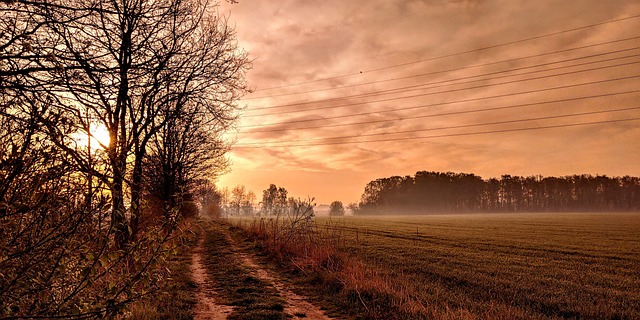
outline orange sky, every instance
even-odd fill
[[[445,1],[327,0],[309,1],[241,0],[236,4],[223,3],[220,10],[236,28],[240,46],[249,51],[254,62],[247,78],[254,91],[240,103],[245,107],[237,128],[226,137],[236,143],[231,153],[232,171],[218,180],[221,187],[242,184],[259,195],[272,183],[286,187],[294,197],[314,196],[319,204],[341,199],[344,203],[357,201],[368,181],[393,175],[412,175],[419,170],[475,173],[485,178],[507,175],[566,175],[578,173],[640,176],[640,121],[628,121],[640,115],[640,16],[639,1],[563,0]],[[531,130],[521,129],[556,126],[565,127]],[[603,124],[580,125],[591,121]]]

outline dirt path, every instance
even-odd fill
[[[194,320],[222,320],[227,319],[227,315],[231,313],[234,307],[218,304],[216,301],[217,294],[213,288],[211,281],[208,276],[202,263],[203,246],[204,240],[204,235],[201,235],[197,246],[194,250],[192,257],[192,262],[190,267],[192,274],[194,280],[197,284],[196,298],[197,302],[194,312]]]
[[[287,303],[284,311],[293,316],[293,319],[329,319],[320,308],[308,302],[306,297],[301,296],[293,292],[281,281],[274,275],[260,266],[250,254],[242,251],[228,232],[226,235],[230,244],[232,245],[232,249],[246,267],[252,270],[252,276],[256,277],[264,281],[272,284],[278,291],[281,297],[285,299]]]

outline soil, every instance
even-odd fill
[[[227,233],[227,237],[237,255],[245,266],[252,270],[252,275],[264,281],[272,284],[278,291],[281,297],[285,299],[288,305],[285,308],[285,312],[293,316],[293,319],[299,319],[303,318],[308,319],[332,319],[327,317],[320,308],[310,303],[306,297],[297,294],[290,290],[287,285],[276,276],[265,269],[255,262],[255,258],[250,253],[244,252],[237,246],[231,236]]]
[[[248,271],[248,275],[270,285],[277,290],[277,294],[285,301],[284,310],[287,319],[331,319],[318,307],[309,302],[307,298],[293,292],[289,284],[279,278],[275,273],[260,266],[254,254],[240,247],[231,236],[227,229],[223,238],[228,240],[229,248],[233,255],[232,259],[236,260]],[[231,306],[222,304],[221,301],[226,301],[220,292],[216,291],[216,281],[209,276],[214,272],[208,273],[203,263],[206,252],[204,247],[205,233],[204,229],[200,236],[197,247],[193,250],[191,269],[193,279],[198,285],[196,296],[197,303],[194,312],[194,319],[199,320],[209,319],[211,320],[226,319],[232,314],[234,319],[243,317],[237,313],[243,313]],[[212,267],[208,262],[207,267]]]
[[[194,312],[194,320],[224,320],[233,311],[233,307],[220,304],[217,301],[219,296],[215,290],[210,280],[202,263],[202,258],[204,237],[201,236],[195,249],[192,256],[191,270],[193,279],[197,284],[196,299],[197,303]]]

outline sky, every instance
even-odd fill
[[[256,1],[240,0],[236,3],[222,2],[219,11],[236,30],[239,47],[247,51],[254,64],[246,77],[253,91],[239,103],[243,108],[237,127],[225,136],[235,144],[229,155],[232,170],[218,180],[219,187],[244,185],[259,196],[272,183],[286,188],[293,197],[314,197],[318,204],[358,202],[367,182],[383,177],[411,175],[420,170],[473,173],[486,179],[504,174],[558,176],[575,174],[640,175],[640,34],[640,1],[562,0],[447,0],[266,0]]]

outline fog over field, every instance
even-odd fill
[[[504,319],[640,319],[640,1],[636,0],[259,0],[0,0],[0,319],[316,319],[455,320]]]

